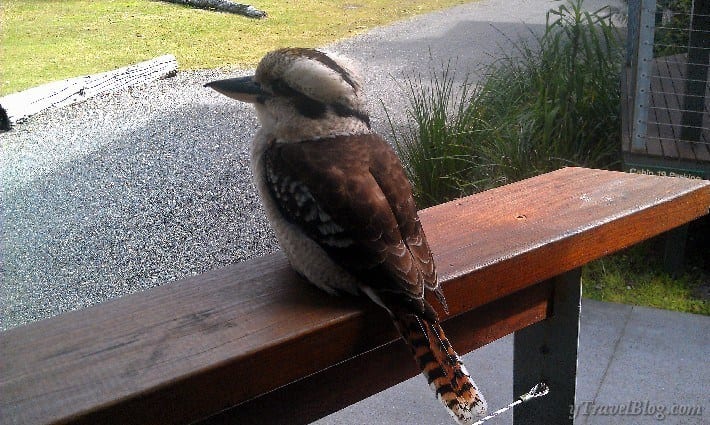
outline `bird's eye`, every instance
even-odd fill
[[[276,79],[271,82],[271,86],[274,94],[279,95],[285,96],[289,96],[294,94],[294,90],[286,83],[280,79]]]

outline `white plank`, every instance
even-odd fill
[[[14,93],[0,98],[0,104],[6,111],[11,124],[16,124],[41,111],[51,107],[59,107],[77,103],[102,93],[128,87],[139,83],[151,81],[170,75],[177,70],[177,61],[173,55],[165,55],[129,66],[106,72],[82,77],[77,77],[49,83],[20,92]]]

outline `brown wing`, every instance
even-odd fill
[[[427,240],[417,213],[417,208],[413,196],[411,184],[407,178],[400,160],[388,145],[382,140],[382,149],[392,152],[388,154],[377,154],[371,157],[372,164],[370,171],[388,200],[397,221],[400,233],[422,276],[424,285],[427,289],[434,290],[442,303],[446,307],[443,297],[439,289],[435,266]]]
[[[318,140],[296,143],[275,143],[267,152],[265,157],[266,175],[272,195],[285,217],[300,226],[339,265],[350,272],[375,291],[386,305],[399,305],[433,318],[435,314],[423,297],[425,288],[436,289],[436,274],[431,254],[418,218],[409,182],[395,153],[383,139],[375,135],[361,135]]]

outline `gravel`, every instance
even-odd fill
[[[279,247],[264,217],[251,181],[248,165],[248,144],[259,125],[250,108],[203,87],[204,82],[244,74],[250,71],[207,70],[179,72],[177,76],[90,99],[82,104],[46,111],[0,135],[1,156],[0,169],[1,188],[0,289],[0,331],[47,317],[273,252]],[[328,47],[358,60],[365,74],[375,129],[388,136],[389,132],[381,104],[386,104],[396,122],[403,122],[405,101],[400,86],[406,77],[436,69],[451,59],[459,77],[491,60],[490,54],[510,44],[502,34],[513,37],[542,29],[546,9],[557,3],[537,0],[516,2],[494,0],[460,6],[374,30]]]
[[[222,102],[216,93],[201,87],[203,83],[226,75],[213,72],[179,73],[177,77],[94,99],[75,106],[47,112],[3,136],[2,195],[3,215],[3,329],[95,303],[276,250],[277,245],[264,219],[248,173],[248,142],[258,126],[255,118],[244,105]]]

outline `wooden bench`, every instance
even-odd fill
[[[289,424],[307,423],[418,374],[414,360],[384,313],[367,302],[327,296],[299,279],[278,253],[0,333],[0,423],[164,424],[169,423],[267,423],[271,417]],[[552,388],[550,394],[515,410],[515,423],[571,423],[568,406],[574,402],[578,326],[580,302],[579,269],[586,263],[683,224],[707,213],[710,206],[710,182],[574,168],[568,168],[420,211],[451,310],[443,325],[461,354],[514,332],[514,392],[520,395],[542,379]]]

